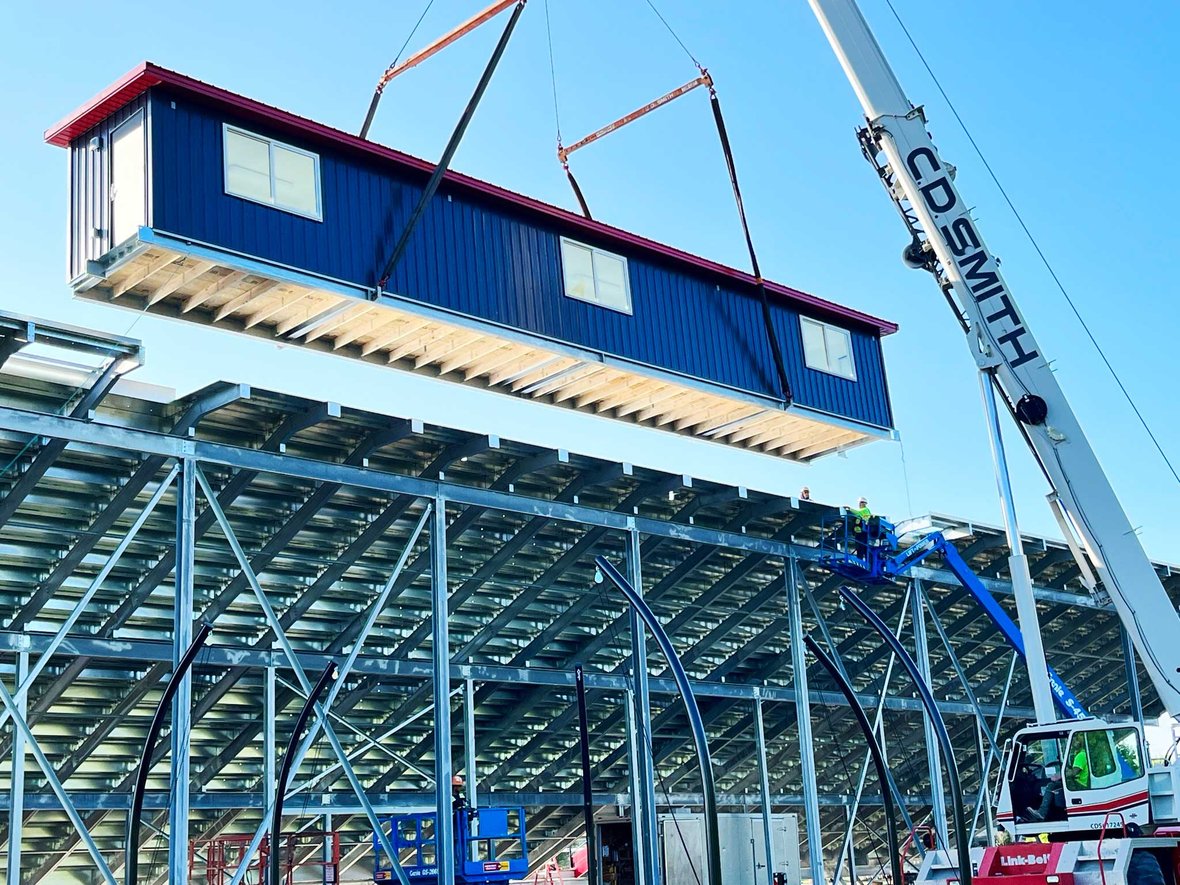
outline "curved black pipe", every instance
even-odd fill
[[[125,855],[125,882],[129,885],[136,885],[138,872],[139,837],[147,778],[151,767],[151,759],[171,703],[183,678],[189,671],[212,629],[212,624],[202,621],[187,651],[183,654],[168,680],[146,735],[132,791],[131,806],[128,816]]]
[[[840,671],[834,662],[820,647],[811,636],[807,635],[803,639],[806,646],[835,681],[846,698],[863,732],[879,778],[885,817],[887,845],[889,849],[894,883],[902,885],[905,881],[897,834],[894,802],[890,788],[888,772],[881,749],[870,721],[856,696],[852,685]]]
[[[589,745],[587,704],[583,666],[576,664],[574,669],[578,711],[579,715],[579,736],[582,776],[584,825],[586,830],[588,877],[586,881],[592,885],[598,882],[598,873],[599,857],[597,843],[597,835],[594,829],[592,775]]]
[[[297,718],[294,729],[288,743],[276,782],[274,808],[271,821],[271,848],[269,856],[269,878],[272,885],[281,885],[280,843],[281,833],[281,820],[284,798],[298,745],[316,703],[330,682],[336,677],[337,667],[335,661],[329,663],[312,689]]]
[[[681,694],[689,721],[698,758],[702,783],[702,803],[705,819],[706,852],[709,864],[709,877],[705,885],[723,885],[720,852],[720,840],[714,778],[704,724],[686,672],[669,636],[650,607],[619,571],[604,556],[595,556],[595,563],[599,570],[624,593],[637,613],[645,622],[663,651]]]
[[[949,778],[960,875],[960,885],[972,885],[972,874],[969,842],[967,838],[963,801],[958,769],[949,735],[930,688],[922,677],[917,665],[900,641],[868,605],[854,591],[842,585],[839,589],[840,596],[851,604],[885,640],[911,676],[933,725],[941,750]]]

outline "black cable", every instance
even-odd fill
[[[694,878],[696,885],[703,885],[702,881],[676,814],[670,790],[663,774],[659,769],[655,756],[653,737],[644,726],[643,716],[635,716],[636,727],[652,761],[652,772],[660,784],[667,806],[673,809],[672,821]],[[621,629],[617,618],[610,618],[607,623],[611,636],[610,645],[621,644]],[[621,661],[625,685],[629,689],[628,703],[630,697],[638,697],[630,674]],[[606,602],[606,596],[603,587],[600,583],[596,586],[600,602]],[[632,812],[634,813],[637,799],[632,797]]]
[[[1036,239],[1032,233],[956,108],[890,0],[886,0],[887,5],[960,126],[981,162],[1045,267],[1124,397],[1176,481],[1180,484],[1180,475],[1165,451],[1088,325]]]
[[[128,815],[124,865],[126,885],[136,885],[138,878],[139,839],[145,790],[155,748],[176,692],[195,661],[212,629],[212,624],[203,620],[188,648],[181,656],[166,684],[145,738],[132,790],[131,806]]]
[[[433,198],[458,148],[479,103],[505,50],[527,1],[519,0],[457,125],[433,173],[426,186],[377,282],[377,289],[383,288],[406,250],[410,238],[430,202]]]
[[[749,227],[743,200],[738,181],[735,162],[716,90],[710,84],[710,101],[738,212],[749,254],[753,274],[755,278],[768,343],[774,363],[779,383],[781,397],[788,405],[793,401],[793,395],[777,333],[773,324],[773,318],[769,305],[769,297],[761,272]]]

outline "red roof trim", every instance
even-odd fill
[[[434,164],[393,149],[169,70],[145,61],[101,93],[45,132],[45,140],[50,144],[63,147],[97,123],[153,86],[165,84],[232,108],[236,111],[282,128],[376,156],[425,173],[433,172]],[[584,217],[569,211],[453,171],[447,171],[445,180],[464,189],[541,214],[609,241],[634,247],[750,285],[756,282],[750,274]],[[897,332],[897,324],[778,283],[766,281],[768,291],[793,302],[809,306],[819,311],[874,327],[883,335]]]

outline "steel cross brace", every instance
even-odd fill
[[[110,885],[119,885],[76,808],[71,801],[48,759],[41,748],[25,718],[20,713],[17,703],[0,680],[0,700],[8,714],[25,737],[26,745],[31,752],[42,771],[51,789],[83,841],[101,876]]]
[[[33,683],[48,664],[54,654],[66,639],[69,632],[131,544],[166,492],[179,472],[179,465],[175,464],[165,477],[105,563],[59,628],[25,678],[21,680],[13,696],[16,701],[25,698]],[[11,712],[6,709],[0,713],[0,727],[7,719]]]
[[[304,693],[310,692],[312,685],[273,608],[251,564],[203,471],[197,465],[196,477],[219,524],[257,598],[265,617]],[[396,860],[397,856],[337,736],[326,711],[347,673],[342,671],[327,704],[315,704],[316,717],[368,819],[382,848],[393,861],[393,869],[398,875],[400,885],[410,885]],[[245,875],[248,860],[257,847],[252,839],[253,850],[245,852],[230,885],[240,885]],[[351,666],[355,661],[365,634],[361,633],[346,663]],[[374,605],[373,621],[380,610],[379,605]],[[387,588],[392,588],[393,579],[387,583]],[[412,546],[412,542],[407,548],[407,555]],[[314,731],[309,731],[309,737],[314,736]]]

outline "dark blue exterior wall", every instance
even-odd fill
[[[564,297],[561,270],[558,220],[534,217],[518,207],[447,190],[446,184],[425,215],[387,289],[415,300],[540,335],[751,392],[777,396],[773,365],[754,291],[734,291],[733,281],[653,256],[624,251],[613,243],[590,243],[627,255],[634,313],[630,316]],[[353,283],[372,286],[424,184],[424,176],[384,162],[270,130],[265,126],[157,87],[151,91],[152,226],[158,230]],[[320,154],[323,221],[318,222],[225,194],[223,178],[222,125],[226,121]],[[892,425],[879,339],[876,329],[851,327],[858,380],[853,382],[804,367],[797,308],[776,299],[773,313],[797,403],[884,428]],[[570,230],[571,237],[587,242],[584,231]]]

